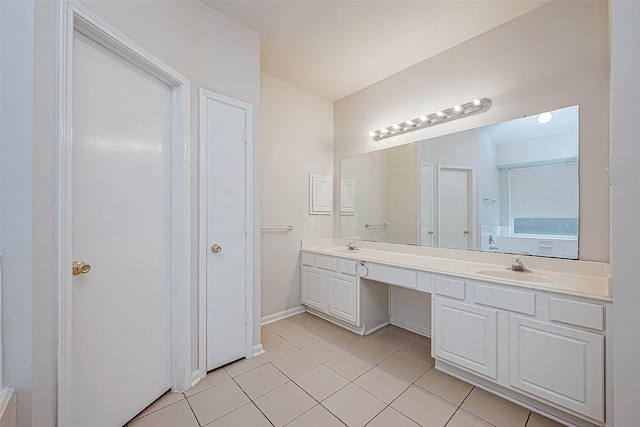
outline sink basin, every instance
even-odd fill
[[[478,274],[495,278],[500,279],[514,280],[521,281],[543,283],[554,283],[555,280],[546,276],[534,273],[518,272],[507,269],[494,269],[480,266],[468,267],[474,270]]]

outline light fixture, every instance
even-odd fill
[[[408,132],[432,126],[479,113],[488,111],[492,104],[490,98],[480,98],[463,104],[459,104],[447,109],[439,110],[434,113],[421,115],[417,118],[404,121],[402,126],[397,123],[390,126],[384,127],[376,131],[369,132],[369,134],[375,141]],[[549,118],[547,121],[551,120],[551,113],[544,113],[539,116],[539,122],[544,114],[548,114]]]
[[[538,122],[542,124],[545,124],[551,121],[553,116],[552,115],[550,112],[545,112],[538,115]]]

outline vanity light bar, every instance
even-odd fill
[[[492,104],[490,98],[481,98],[443,110],[438,111],[427,115],[422,115],[417,118],[398,123],[373,131],[368,133],[375,141],[406,133],[412,131],[436,125],[479,113],[488,111]]]

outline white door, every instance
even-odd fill
[[[206,206],[207,266],[206,270],[207,308],[207,370],[211,370],[230,362],[246,356],[246,288],[247,284],[246,265],[247,234],[246,213],[246,155],[247,109],[224,100],[201,95],[204,138],[207,165],[206,192]]]
[[[422,246],[434,246],[433,209],[433,166],[429,163],[424,161],[420,161],[420,237],[419,241]]]
[[[73,426],[113,427],[122,425],[171,387],[171,152],[170,87],[84,36],[74,31],[73,77],[72,208],[72,259],[90,263],[89,273],[75,276],[72,283],[72,353],[71,374]]]
[[[438,174],[438,246],[443,248],[466,249],[471,249],[471,216],[472,208],[471,204],[472,184],[471,170],[467,168],[439,167]]]

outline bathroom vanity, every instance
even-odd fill
[[[605,425],[605,402],[607,398],[605,377],[606,327],[611,299],[608,264],[531,258],[524,261],[533,273],[510,271],[511,256],[504,255],[405,247],[367,242],[358,250],[350,250],[342,239],[303,241],[301,256],[302,302],[310,312],[363,335],[370,333],[390,322],[389,296],[394,287],[408,288],[419,295],[430,293],[432,355],[436,361],[436,368],[559,420],[580,426]]]

